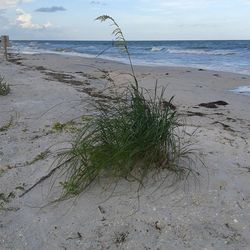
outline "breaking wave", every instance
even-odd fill
[[[150,50],[153,52],[163,52],[171,54],[185,54],[202,55],[209,55],[222,56],[233,55],[237,53],[230,50],[214,50],[198,49],[177,49],[179,48],[174,49],[163,47],[152,47]]]
[[[236,93],[248,95],[250,96],[250,86],[241,86],[237,88],[232,90],[231,91]]]

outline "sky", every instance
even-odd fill
[[[119,24],[128,40],[219,40],[250,39],[250,0],[0,0],[0,34],[8,34],[11,39],[26,40],[112,40],[112,27],[108,24],[96,22],[94,19],[99,16],[105,14],[111,15]]]

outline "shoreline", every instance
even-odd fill
[[[206,170],[197,162],[197,168],[200,173],[199,181],[180,182],[180,188],[162,188],[155,192],[158,183],[151,183],[143,189],[139,206],[134,184],[121,180],[118,184],[118,190],[108,199],[113,190],[103,192],[105,186],[95,182],[89,190],[77,198],[60,202],[54,206],[47,203],[61,191],[58,185],[51,191],[51,180],[44,181],[21,199],[19,195],[49,171],[56,155],[56,150],[64,148],[74,135],[70,130],[54,131],[53,126],[58,122],[64,124],[81,116],[91,114],[92,110],[91,102],[95,102],[101,99],[108,102],[113,93],[105,89],[109,86],[115,86],[118,90],[131,82],[128,65],[107,60],[43,54],[37,55],[23,55],[8,62],[0,61],[0,72],[11,86],[11,94],[0,98],[0,129],[12,119],[10,126],[0,133],[0,189],[1,197],[0,218],[1,222],[0,245],[3,249],[23,249],[27,250],[40,249],[120,249],[176,249],[180,250],[205,248],[210,249],[248,249],[250,245],[250,191],[249,187],[250,137],[250,96],[234,94],[228,90],[250,84],[250,76],[239,74],[182,67],[157,67],[135,66],[140,86],[153,91],[157,79],[158,86],[167,88],[164,97],[167,101],[174,95],[174,104],[185,122],[186,132],[192,136],[195,148],[205,164]],[[124,241],[117,244],[117,235],[125,235]],[[227,104],[210,105],[209,103],[222,101]],[[82,126],[79,118],[74,126]],[[41,154],[50,148],[49,154]]]
[[[19,54],[24,56],[41,55],[56,55],[64,57],[79,57],[83,59],[98,59],[111,62],[116,63],[127,65],[129,65],[129,61],[125,58],[125,59],[118,60],[120,59],[115,60],[114,58],[106,57],[98,57],[95,55],[86,54],[82,53],[76,53],[65,52],[67,53],[61,52],[55,52],[50,51],[46,52],[35,52],[11,53],[15,55]],[[196,69],[202,69],[204,70],[224,73],[228,73],[246,76],[250,76],[250,71],[247,73],[240,72],[240,73],[233,71],[218,70],[204,66],[203,64],[203,67],[199,67],[199,65],[193,66],[177,65],[179,64],[173,65],[175,64],[169,65],[158,63],[153,63],[151,64],[147,63],[143,64],[141,61],[141,63],[137,63],[135,59],[133,63],[133,57],[132,59],[133,65],[137,67],[161,68],[175,68]]]
[[[117,64],[121,66],[125,66],[129,67],[129,63],[127,63],[110,59],[93,56],[94,57],[89,57],[84,55],[80,55],[68,54],[52,52],[44,53],[43,53],[38,52],[33,54],[27,53],[10,53],[11,57],[15,59],[19,58],[19,60],[25,59],[29,59],[29,57],[33,57],[39,56],[43,57],[50,56],[56,56],[66,58],[79,59],[85,60],[91,63],[95,62],[108,63]],[[238,73],[231,71],[224,71],[199,67],[193,67],[182,65],[183,66],[173,65],[139,65],[133,64],[136,68],[140,69],[146,68],[151,69],[149,68],[154,69],[158,68],[162,70],[170,69],[191,70],[207,71],[213,73],[218,73],[236,75],[249,78],[250,80],[250,73],[248,74],[242,73]]]

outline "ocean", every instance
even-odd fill
[[[184,66],[209,69],[239,73],[250,74],[250,41],[130,41],[128,45],[134,64],[139,65],[147,65],[156,66],[160,65],[175,66]],[[111,59],[127,63],[127,56],[117,48],[112,46],[112,41],[12,41],[12,46],[14,50],[24,53],[55,53],[76,55],[80,56],[95,57],[101,53],[100,58]]]
[[[246,74],[250,76],[250,40],[227,40],[223,41],[129,41],[128,46],[132,59],[134,65],[167,66],[182,66],[200,68],[221,71]],[[74,55],[86,57],[96,57],[128,63],[128,58],[119,48],[112,46],[112,41],[33,41],[12,41],[12,51],[16,52],[33,54],[34,53],[54,53],[68,55]]]

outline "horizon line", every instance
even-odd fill
[[[146,40],[138,39],[130,39],[132,40],[127,39],[126,41],[131,42],[156,41],[250,41],[250,37],[249,39],[165,39],[144,39]],[[113,42],[116,40],[102,40],[92,39],[94,40],[88,39],[9,39],[12,41],[74,41],[99,42]]]

